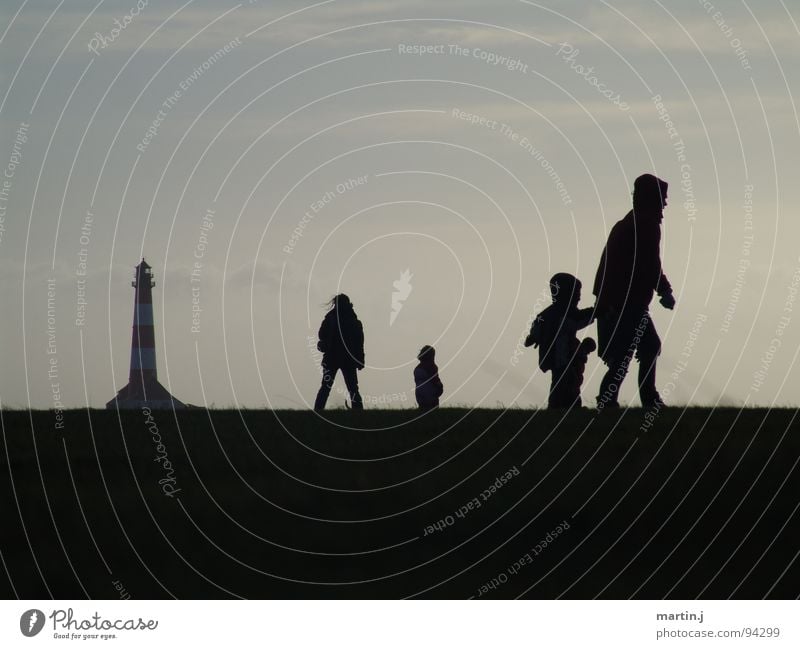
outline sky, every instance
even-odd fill
[[[671,183],[662,236],[662,263],[678,299],[674,311],[650,307],[663,344],[657,376],[663,400],[672,405],[795,405],[800,399],[800,258],[797,183],[800,124],[792,90],[800,87],[800,7],[785,0],[749,1],[461,1],[179,2],[1,0],[0,7],[0,284],[0,406],[20,408],[101,407],[127,382],[133,307],[132,271],[143,256],[153,268],[158,378],[182,402],[219,407],[308,408],[321,380],[315,339],[327,300],[340,291],[349,294],[365,329],[366,368],[358,374],[366,407],[413,407],[414,360],[420,347],[433,344],[445,389],[443,406],[526,407],[546,405],[549,377],[537,369],[537,352],[520,345],[535,314],[549,304],[548,279],[556,272],[574,273],[584,284],[581,306],[591,306],[594,276],[608,231],[630,208],[632,183],[640,173],[653,172]],[[592,406],[605,366],[593,355],[585,371],[584,402]],[[633,375],[622,389],[621,401],[638,404]],[[328,403],[341,408],[346,400],[340,376]]]

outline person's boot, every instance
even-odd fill
[[[655,395],[651,395],[642,399],[642,407],[645,409],[658,411],[667,406],[663,401],[658,393],[656,391]]]
[[[601,382],[600,391],[596,399],[597,403],[597,410],[601,411],[607,408],[620,408],[617,398],[621,386],[627,372],[627,366],[617,362],[611,362]],[[610,389],[612,385],[616,388],[613,391]]]
[[[616,409],[620,408],[620,403],[616,400],[610,400],[603,402],[601,396],[598,396],[596,400],[597,400],[597,404],[596,409],[600,412],[607,409]]]

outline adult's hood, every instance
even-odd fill
[[[645,174],[638,177],[634,182],[633,203],[633,207],[634,215],[637,221],[643,218],[654,218],[659,222],[663,216],[663,204],[667,196],[668,184],[667,182],[651,174]]]

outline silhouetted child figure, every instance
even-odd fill
[[[578,330],[587,327],[593,320],[593,308],[579,309],[577,305],[580,301],[582,284],[578,279],[568,273],[558,273],[549,280],[553,304],[542,311],[534,321],[530,332],[525,342],[526,347],[534,346],[539,348],[539,366],[542,371],[552,371],[552,376],[548,404],[548,408],[567,408],[581,405],[580,391],[588,355],[596,349],[596,342],[590,336],[579,341],[577,337]]]
[[[413,373],[416,387],[415,392],[416,399],[420,409],[424,410],[439,407],[439,398],[443,393],[443,385],[438,374],[438,368],[435,362],[435,349],[429,345],[425,345],[421,349],[417,356],[419,363],[415,368]]]

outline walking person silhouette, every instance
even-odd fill
[[[348,295],[339,294],[330,299],[328,312],[324,317],[319,330],[317,349],[323,353],[322,365],[322,382],[315,401],[314,410],[324,410],[337,372],[341,371],[349,393],[353,410],[363,410],[363,402],[359,392],[357,370],[363,369],[365,361],[363,327],[356,314]]]
[[[598,329],[598,354],[608,367],[601,383],[597,404],[598,410],[618,406],[618,393],[634,356],[639,361],[638,381],[640,397],[644,408],[660,407],[664,405],[656,388],[656,362],[661,349],[661,343],[649,313],[649,306],[655,292],[660,296],[660,302],[666,309],[674,309],[675,303],[671,286],[662,269],[660,254],[661,223],[667,202],[668,183],[650,174],[645,174],[634,180],[633,209],[613,226],[602,254],[595,280],[593,292],[597,299],[595,306]]]

